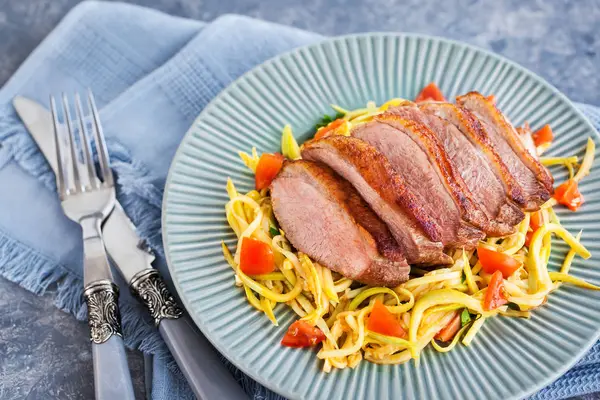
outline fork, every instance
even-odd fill
[[[79,93],[75,95],[76,122],[72,120],[69,102],[66,94],[62,94],[63,117],[67,130],[66,138],[59,122],[55,97],[49,97],[53,122],[57,164],[56,183],[63,210],[67,217],[80,224],[83,233],[84,253],[84,295],[88,308],[88,322],[92,344],[94,372],[95,398],[99,400],[134,399],[133,389],[122,337],[118,300],[119,290],[113,279],[103,242],[101,230],[101,224],[112,211],[116,202],[114,182],[105,141],[93,95],[88,91],[88,108],[91,114],[91,129],[94,135],[99,161],[101,176],[97,176],[92,157],[90,138]],[[83,162],[77,163],[80,154],[75,138],[75,123],[77,125]]]

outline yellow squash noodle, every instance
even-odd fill
[[[435,339],[432,339],[431,342],[432,347],[437,351],[443,353],[448,352],[454,348],[459,341],[462,335],[465,331],[465,330],[469,328],[469,325],[466,325],[460,329],[455,335],[450,344],[446,346],[441,346],[437,343]]]
[[[369,297],[379,294],[387,294],[391,295],[396,299],[397,305],[400,305],[400,301],[398,295],[391,289],[384,287],[377,287],[371,288],[366,290],[362,292],[354,298],[347,308],[352,311],[353,311],[364,301]]]
[[[509,237],[507,240],[509,242],[506,246],[503,244],[501,251],[506,254],[511,255],[515,254],[525,245],[526,237],[530,222],[530,214],[525,212],[525,217],[522,222],[518,225],[518,229],[516,233]]]
[[[434,314],[441,312],[454,311],[465,307],[461,304],[444,304],[442,305],[434,306],[426,310],[423,314],[422,321],[426,321]]]
[[[483,314],[482,305],[480,301],[464,293],[451,289],[442,289],[429,292],[425,294],[418,300],[417,300],[413,309],[409,329],[409,339],[412,343],[417,341],[417,332],[424,313],[428,308],[439,305],[451,304],[453,303],[460,304],[476,313]]]
[[[569,271],[573,260],[576,254],[576,252],[572,249],[570,249],[565,257],[560,270],[561,273],[568,274]],[[575,240],[580,241],[582,235],[582,231],[580,231],[577,235]]]
[[[336,293],[342,292],[349,288],[352,285],[353,281],[349,279],[345,278],[342,279],[334,283],[334,289]]]
[[[283,273],[279,272],[274,272],[270,273],[257,275],[252,275],[251,278],[257,280],[267,280],[280,281],[284,281],[286,278]]]
[[[291,251],[285,249],[280,243],[284,243],[285,239],[280,235],[276,235],[278,236],[273,237],[271,241],[272,246],[274,250],[284,255],[292,264],[295,269],[302,274],[302,268],[299,260],[296,254]]]
[[[333,358],[347,356],[360,350],[363,344],[365,337],[365,314],[369,310],[365,308],[358,312],[357,319],[357,338],[354,344],[344,349],[336,350],[332,350],[326,351],[322,350],[318,352],[317,357],[321,359],[328,358]]]
[[[323,293],[321,282],[317,269],[307,255],[300,253],[301,264],[304,269],[308,270],[308,275],[310,279],[307,282],[316,305],[315,310],[302,318],[310,323],[315,324],[316,320],[322,317],[327,310],[328,302]]]
[[[339,303],[339,298],[336,292],[336,289],[333,280],[332,273],[329,269],[319,265],[320,270],[321,268],[323,280],[322,282],[323,286],[323,290],[328,299],[335,303]]]
[[[485,316],[481,316],[475,320],[472,324],[467,332],[464,336],[462,340],[463,345],[467,346],[471,343],[475,336],[479,331],[484,323],[486,319],[486,317]]]
[[[592,138],[588,138],[586,146],[586,150],[580,167],[576,175],[572,179],[578,182],[584,177],[589,174],[595,155],[595,143]]]
[[[245,293],[247,297],[250,304],[258,310],[260,311],[264,311],[262,307],[261,303],[259,300],[248,286],[244,286]]]
[[[262,308],[264,312],[271,321],[275,326],[278,326],[278,322],[273,312],[273,309],[270,302],[267,298],[261,296],[260,303]]]
[[[583,280],[567,274],[559,272],[550,272],[549,274],[551,281],[558,281],[570,283],[577,286],[588,289],[596,290],[600,290],[600,287],[587,282]]]
[[[418,278],[412,279],[401,285],[401,287],[408,289],[409,288],[413,288],[421,285],[450,280],[453,279],[460,279],[461,275],[461,271],[453,271],[448,273],[425,276]]]
[[[411,342],[404,339],[392,336],[380,334],[372,331],[367,331],[368,337],[382,343],[390,344],[401,347],[406,348],[410,348],[408,349],[414,348],[415,344]]]
[[[550,233],[554,233],[563,239],[577,254],[586,259],[591,256],[590,252],[571,234],[565,228],[557,224],[549,223],[543,225],[533,234],[530,245],[528,256],[529,281],[531,294],[540,291],[547,291],[551,289],[551,282],[549,277],[545,259],[541,258],[541,250],[543,238]]]
[[[402,288],[396,288],[395,291],[397,293],[405,296],[409,300],[402,304],[395,306],[386,306],[391,313],[396,314],[406,313],[408,311],[414,306],[415,300],[413,293],[406,289]]]
[[[563,165],[574,164],[578,163],[578,157],[576,156],[572,156],[568,157],[542,157],[541,156],[540,161],[544,166]]]
[[[255,147],[253,147],[252,150],[252,155],[248,155],[247,153],[243,152],[239,152],[238,154],[239,156],[247,167],[254,172],[255,172],[259,161],[259,158]]]
[[[470,262],[465,251],[463,248],[462,255],[463,266],[463,270],[465,277],[465,281],[469,290],[470,294],[473,294],[478,291],[478,287],[473,278],[473,274],[471,269]]]
[[[290,301],[296,298],[302,291],[302,284],[300,280],[296,280],[296,284],[290,292],[283,294],[278,293],[274,292],[263,285],[257,282],[245,274],[238,268],[237,272],[242,282],[248,287],[267,299],[282,303]]]

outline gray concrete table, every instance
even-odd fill
[[[600,105],[600,0],[544,0],[534,1],[512,0],[414,0],[408,1],[374,0],[134,0],[133,3],[155,8],[171,14],[208,21],[224,13],[239,13],[330,35],[364,31],[411,31],[443,36],[477,45],[507,56],[544,77],[574,100]],[[86,325],[52,307],[49,296],[37,297],[0,277],[0,399],[87,399],[93,397],[93,381]],[[4,83],[41,40],[79,0],[0,0],[0,86]],[[130,360],[138,396],[144,396],[143,361],[139,354],[131,353]]]

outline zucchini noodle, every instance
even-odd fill
[[[388,294],[392,295],[395,299],[398,305],[400,305],[400,301],[397,294],[391,289],[384,287],[377,287],[371,288],[366,290],[362,292],[352,300],[348,307],[348,309],[352,311],[356,309],[361,303],[369,297],[380,294]]]
[[[469,325],[466,325],[463,327],[457,332],[452,340],[448,346],[443,347],[439,345],[435,339],[432,339],[431,342],[432,347],[437,351],[443,353],[448,352],[454,348],[459,341],[465,331],[465,330],[469,328]]]
[[[482,316],[481,316],[473,322],[466,334],[464,336],[462,340],[462,344],[466,346],[468,346],[472,341],[477,333],[478,333],[482,326],[485,321],[486,317]]]
[[[455,263],[442,268],[412,267],[410,279],[395,288],[366,286],[333,272],[305,254],[294,249],[274,217],[268,190],[253,190],[245,194],[239,192],[229,178],[225,189],[230,199],[225,206],[226,218],[237,238],[235,252],[231,251],[226,243],[222,243],[223,256],[232,269],[236,286],[240,286],[253,309],[264,314],[276,326],[276,308],[285,303],[302,320],[320,329],[326,335],[317,354],[326,373],[333,369],[354,368],[363,360],[380,364],[399,364],[412,360],[419,361],[421,351],[429,344],[439,352],[449,352],[461,343],[467,347],[473,341],[486,320],[499,315],[512,318],[530,318],[532,310],[544,304],[548,295],[562,284],[570,284],[587,289],[600,290],[599,286],[591,284],[569,274],[575,256],[590,257],[590,253],[580,242],[581,232],[575,237],[562,226],[553,208],[557,203],[553,198],[543,205],[537,217],[541,224],[533,233],[530,228],[531,214],[527,213],[512,235],[500,238],[487,238],[479,245],[511,256],[523,264],[512,275],[503,280],[505,298],[512,304],[510,308],[505,305],[489,311],[483,307],[491,276],[483,270],[476,251],[460,249],[450,252]],[[246,236],[267,244],[274,253],[275,271],[257,275],[248,275],[240,269],[241,243]],[[335,105],[331,106],[346,122],[333,134],[348,135],[350,128],[369,121],[392,106],[404,104],[407,100],[395,98],[378,107],[372,101],[363,108],[350,110]],[[564,165],[570,172],[570,178],[579,181],[588,174],[593,163],[595,150],[594,141],[589,139],[581,163],[577,156],[563,157],[541,157],[541,161],[545,166]],[[406,333],[403,337],[387,336],[369,329],[369,317],[375,301],[381,301]],[[475,315],[461,327],[448,343],[441,343],[433,338],[464,309]],[[295,138],[291,126],[286,125],[281,132],[281,153],[288,159],[301,159],[301,148]],[[569,247],[559,272],[548,269],[553,237],[562,239]],[[242,161],[251,171],[256,172],[260,157],[255,147],[250,153],[238,152]]]
[[[374,332],[369,331],[368,334],[369,338],[374,339],[374,341],[381,343],[388,344],[401,347],[410,349],[414,348],[414,344],[409,341],[397,337],[384,335]]]
[[[282,149],[282,155],[289,159],[294,160],[301,158],[300,149],[298,144],[293,135],[290,125],[286,125],[283,130],[282,135],[282,141],[281,145]]]
[[[465,277],[465,281],[469,290],[471,295],[478,292],[478,287],[475,282],[470,264],[469,260],[465,251],[463,249],[462,256],[463,268],[463,272]]]
[[[253,147],[252,150],[251,155],[246,154],[248,153],[242,152],[237,153],[244,163],[252,172],[256,172],[256,168],[258,164],[259,160],[259,157],[255,147]]]
[[[576,254],[575,250],[571,249],[570,249],[565,258],[561,267],[560,272],[566,274],[568,274],[569,271],[573,260]],[[580,241],[582,233],[582,231],[580,231],[577,235],[575,240]]]

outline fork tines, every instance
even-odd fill
[[[74,95],[76,118],[76,122],[71,119],[71,109],[67,95],[62,93],[63,125],[59,121],[55,98],[50,96],[50,106],[53,119],[56,154],[58,167],[56,176],[57,184],[57,189],[61,198],[69,194],[96,189],[102,186],[114,186],[113,176],[110,167],[106,144],[93,94],[88,90],[88,109],[91,114],[91,127],[96,144],[100,168],[100,182],[96,177],[95,168],[92,157],[91,142],[88,125],[85,120],[81,100],[78,93]],[[82,148],[82,161],[78,162],[80,153],[75,138],[75,130],[79,131],[79,144]],[[64,137],[62,126],[66,125],[67,138]]]

